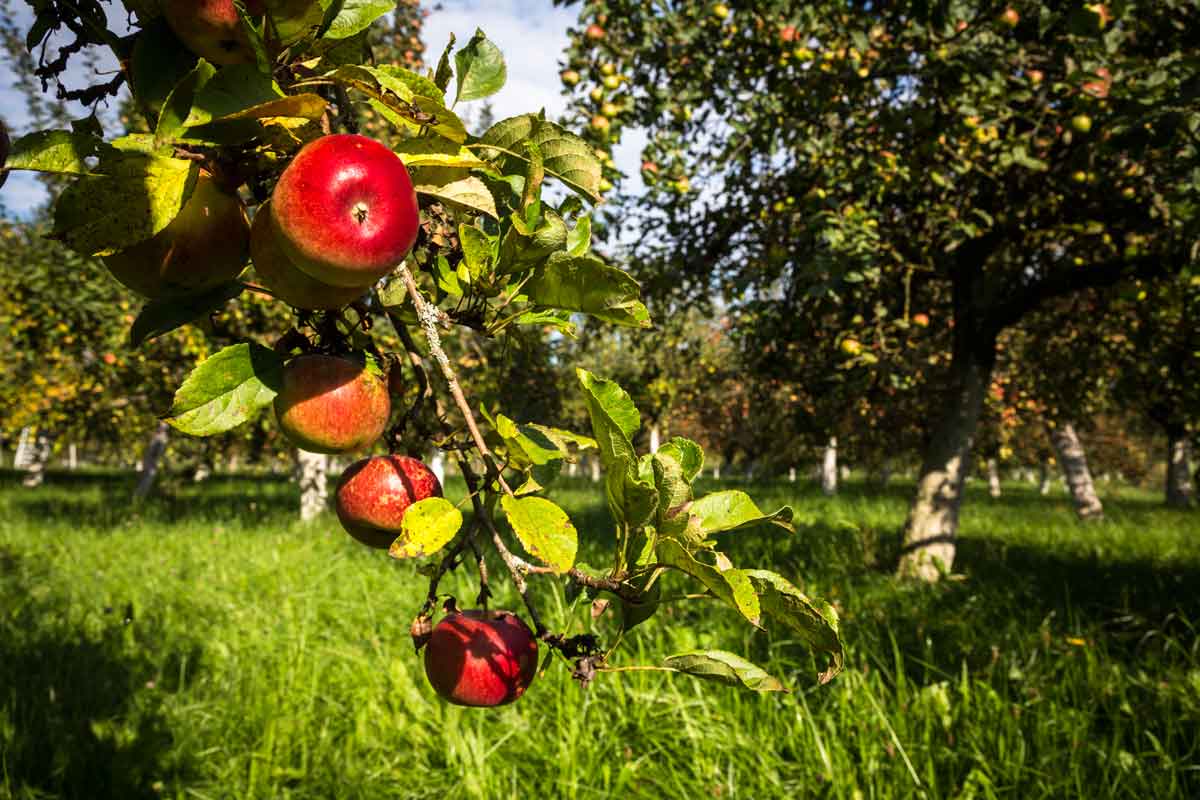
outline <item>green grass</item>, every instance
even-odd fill
[[[757,661],[795,688],[793,694],[763,696],[653,672],[604,674],[584,692],[556,662],[517,704],[491,712],[444,706],[427,686],[406,630],[426,588],[413,567],[355,545],[328,517],[306,527],[292,521],[296,498],[286,482],[216,478],[199,487],[181,483],[139,509],[129,507],[129,477],[59,474],[40,490],[21,490],[12,476],[0,474],[0,798],[508,798],[512,797],[779,798],[1200,797],[1200,514],[1163,511],[1154,496],[1125,492],[1107,498],[1109,522],[1084,528],[1074,522],[1066,499],[1012,488],[999,502],[973,492],[963,513],[958,577],[933,588],[898,584],[890,577],[909,489],[900,485],[881,494],[854,483],[833,501],[790,483],[748,486],[764,507],[791,501],[807,523],[795,537],[766,531],[727,535],[727,550],[737,564],[772,567],[840,605],[848,648],[847,671],[826,687],[815,686],[815,660],[782,630],[755,632],[707,600],[670,606],[626,639],[619,663],[657,663],[664,655],[699,646],[733,649]],[[591,485],[580,481],[556,492],[586,539],[582,557],[598,564],[608,517]],[[570,607],[548,579],[534,577],[538,601],[555,627],[587,625],[587,609]],[[475,596],[472,576],[463,572],[442,584],[465,601]]]

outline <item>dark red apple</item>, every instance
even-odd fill
[[[250,254],[256,272],[262,284],[281,300],[297,308],[313,310],[342,308],[362,296],[366,290],[361,287],[336,287],[316,280],[297,268],[283,252],[269,217],[270,211],[270,201],[266,201],[256,212],[251,228],[250,243]]]
[[[274,409],[281,429],[292,443],[306,451],[330,454],[348,453],[367,447],[378,439],[385,428],[390,412],[390,400],[384,380],[361,362],[336,356],[309,354],[292,359],[284,366],[282,387],[274,401]]]
[[[253,51],[242,30],[239,18],[232,0],[165,0],[162,7],[163,15],[171,29],[189,50],[215,64],[253,63],[255,59]],[[247,11],[252,15],[264,14],[263,0],[247,0]]]
[[[435,626],[425,648],[424,661],[427,679],[441,697],[456,705],[479,707],[492,707],[509,703],[521,697],[533,680],[537,666],[538,646],[533,633],[519,617],[507,611],[466,610],[450,613]]]
[[[420,223],[416,194],[407,169],[397,155],[379,142],[359,135],[339,134],[322,137],[303,147],[281,175],[272,195],[272,220],[285,254],[299,269],[325,284],[347,287],[368,287],[392,270],[406,256],[416,240]]]
[[[356,462],[346,469],[339,481],[336,491],[335,510],[344,529],[355,539],[373,548],[388,549],[401,531],[404,514],[413,503],[432,497],[442,497],[442,488],[435,474],[422,461],[406,456],[390,455],[370,457]]]
[[[201,171],[193,192],[174,219],[162,230],[150,239],[103,258],[103,262],[116,279],[129,288],[151,300],[192,293],[216,286],[237,277],[246,264],[249,246],[249,224],[244,206],[239,198],[220,189],[209,173]]]

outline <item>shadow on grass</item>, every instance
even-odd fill
[[[160,638],[153,620],[132,619],[132,608],[102,609],[103,622],[99,630],[79,624],[84,610],[70,607],[68,600],[45,593],[18,556],[0,549],[0,607],[8,611],[0,621],[0,750],[5,770],[0,777],[0,794],[11,797],[46,797],[135,800],[162,796],[164,787],[194,772],[172,752],[173,741],[163,707],[167,696],[183,688],[179,683],[195,669],[202,655],[198,645],[162,654],[144,645]]]

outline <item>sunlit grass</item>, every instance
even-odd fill
[[[618,653],[619,664],[656,663],[670,653],[704,645],[742,652],[794,687],[790,695],[759,696],[659,673],[606,674],[582,691],[556,662],[516,705],[489,712],[444,706],[428,687],[406,629],[427,588],[415,569],[355,544],[329,516],[307,526],[293,521],[294,489],[282,482],[214,479],[203,485],[169,484],[166,495],[133,509],[125,479],[57,477],[40,490],[24,490],[0,477],[0,798],[124,798],[831,797],[1200,797],[1200,595],[1200,514],[1165,511],[1153,495],[1122,491],[1107,497],[1108,523],[1077,525],[1065,497],[1012,486],[1000,501],[973,492],[964,511],[958,575],[935,588],[896,584],[890,576],[909,486],[878,492],[857,483],[832,500],[799,483],[746,486],[764,507],[791,501],[805,524],[795,536],[766,531],[731,534],[722,544],[738,565],[772,567],[841,607],[849,668],[828,687],[815,686],[815,660],[783,630],[756,632],[710,601],[672,605],[629,636]],[[609,534],[599,491],[583,480],[556,492],[585,536],[582,558],[598,565]],[[548,579],[535,578],[538,601],[552,625],[580,630],[590,619],[585,600],[572,606]],[[442,586],[468,604],[477,590],[472,573],[451,575]],[[500,605],[514,605],[508,587],[495,576]]]

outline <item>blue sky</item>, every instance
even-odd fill
[[[502,91],[491,99],[497,119],[543,108],[552,119],[564,111],[566,104],[558,77],[558,63],[567,41],[566,30],[575,20],[578,8],[554,8],[548,0],[443,0],[441,10],[432,11],[426,21],[425,39],[430,59],[436,58],[442,51],[450,33],[454,33],[460,45],[469,40],[476,28],[481,28],[504,52],[508,67],[508,82]],[[24,215],[44,201],[47,195],[41,185],[28,173],[14,173],[0,192],[0,200],[10,213]],[[25,133],[30,126],[23,97],[13,88],[13,76],[6,59],[0,65],[0,113],[15,134]],[[615,153],[617,164],[637,183],[642,137],[634,134]],[[15,3],[20,23],[28,27],[28,6]],[[75,116],[83,116],[80,108]]]

